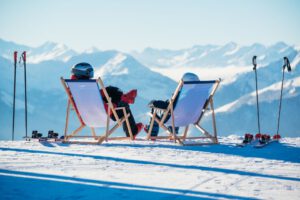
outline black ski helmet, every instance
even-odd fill
[[[76,64],[72,67],[72,71],[71,71],[74,76],[78,79],[88,79],[93,78],[94,74],[94,71],[92,66],[88,63],[83,62],[81,63]]]

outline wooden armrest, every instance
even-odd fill
[[[113,109],[117,110],[120,110],[126,108],[124,107],[117,107]]]

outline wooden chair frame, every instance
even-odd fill
[[[190,124],[186,126],[181,137],[175,133],[175,123],[174,119],[173,106],[174,102],[182,88],[184,84],[183,80],[180,80],[178,85],[172,97],[169,102],[170,102],[167,108],[163,109],[155,107],[153,109],[153,114],[150,114],[152,118],[146,138],[147,140],[152,139],[154,140],[159,139],[167,139],[174,140],[175,144],[177,142],[181,145],[192,145],[213,144],[217,144],[218,142],[217,136],[217,132],[215,116],[213,100],[213,97],[219,85],[221,80],[220,79],[215,81],[212,91],[209,96],[206,100],[203,107],[200,115],[198,119],[194,124]],[[213,135],[206,130],[202,126],[201,128],[200,122],[205,113],[205,111],[211,109],[212,115]],[[165,130],[168,136],[151,136],[153,125],[155,120],[161,128]],[[188,137],[187,135],[190,125],[194,125],[204,136],[194,137]],[[189,144],[185,143],[185,139],[210,139],[211,141],[210,143],[206,142],[205,143],[201,142]],[[172,132],[167,128],[164,122],[170,112],[171,116],[172,124]],[[163,113],[161,119],[157,117],[157,112]]]
[[[61,76],[61,82],[68,96],[68,101],[66,113],[66,121],[64,133],[64,138],[63,142],[70,143],[81,143],[96,144],[100,144],[104,141],[113,140],[120,140],[129,139],[133,140],[134,139],[128,118],[131,114],[127,113],[125,107],[120,107],[114,108],[114,107],[102,81],[100,77],[96,80],[96,83],[99,84],[102,90],[104,95],[108,101],[108,113],[105,114],[107,115],[106,122],[106,129],[104,134],[100,136],[97,136],[94,127],[90,127],[91,129],[92,136],[79,136],[77,135],[83,128],[87,126],[84,122],[78,110],[77,109],[76,104],[72,96],[72,94],[68,86],[63,78]],[[74,130],[71,134],[68,134],[69,117],[71,108],[72,109],[74,109],[80,123],[80,126]],[[124,120],[126,124],[129,132],[130,137],[109,137],[115,130],[121,126]],[[70,141],[71,138],[93,138],[97,141],[95,142],[81,141]],[[115,117],[116,121],[116,124],[110,129],[109,130],[110,124],[110,117],[111,113]],[[120,119],[117,114],[116,110],[122,110],[124,116]]]

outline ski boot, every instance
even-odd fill
[[[263,134],[261,137],[260,141],[259,139],[260,144],[265,144],[269,142],[270,140],[270,135],[266,134]]]
[[[56,139],[58,137],[58,133],[56,133],[52,130],[49,130],[48,133],[48,138],[52,138]]]
[[[150,137],[151,136],[152,137],[156,137],[158,135],[159,131],[159,125],[155,122],[154,121],[153,127],[151,133]],[[148,135],[148,133],[150,126],[151,125],[146,125],[144,126],[144,130]],[[153,138],[151,140],[153,141],[157,140]]]
[[[33,130],[32,133],[32,138],[41,138],[42,136],[42,135],[40,132],[39,134],[37,130]]]
[[[261,133],[257,133],[255,136],[256,141],[257,140],[260,140],[262,136],[262,134]]]
[[[276,134],[273,136],[273,140],[277,140],[281,139],[281,136],[279,134]]]
[[[246,133],[244,137],[243,143],[245,144],[250,143],[253,139],[253,135],[249,133]]]

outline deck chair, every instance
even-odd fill
[[[153,113],[151,114],[152,120],[151,120],[146,139],[154,139],[169,138],[182,145],[218,144],[217,133],[214,109],[213,102],[213,97],[219,85],[220,80],[206,81],[186,81],[180,80],[179,84],[174,93],[167,108],[166,109],[162,109],[155,107],[153,109]],[[206,130],[200,126],[200,122],[203,117],[205,112],[209,109],[210,106],[212,116],[213,130],[214,131],[213,135]],[[152,137],[151,134],[153,127],[154,121],[156,121],[160,127],[164,129],[169,136],[158,136]],[[195,126],[202,134],[198,137],[188,137],[187,135],[190,125]],[[180,136],[175,133],[175,127],[185,127],[183,134]],[[186,139],[194,140],[199,139],[203,142],[186,143]],[[201,139],[207,139],[211,142],[202,143],[205,141]],[[177,100],[175,107],[173,105],[176,98]],[[161,118],[157,116],[158,112],[161,116]],[[170,129],[167,127],[173,127]]]
[[[64,134],[64,142],[83,143],[92,143],[101,144],[104,140],[106,141],[115,139],[129,139],[133,140],[132,132],[128,120],[129,114],[126,113],[125,107],[120,107],[114,108],[110,98],[100,77],[96,80],[73,80],[60,78],[68,97],[68,101],[66,119],[65,129]],[[70,110],[74,109],[81,125],[71,133],[68,135],[68,129]],[[130,137],[109,137],[115,130],[121,126],[125,120],[127,126]],[[78,133],[85,127],[90,127],[92,136],[79,136]],[[106,112],[100,91],[100,86],[103,92],[103,93],[108,101],[108,113]],[[71,138],[92,138],[96,140],[92,142],[80,141],[81,140],[74,141],[70,141]],[[97,136],[94,128],[98,128],[100,127],[105,127],[105,133],[101,135]],[[118,110],[122,110],[125,117],[119,118],[116,112]],[[116,121],[115,122],[110,119],[111,114],[115,117]],[[114,124],[110,130],[110,124],[112,121]]]

